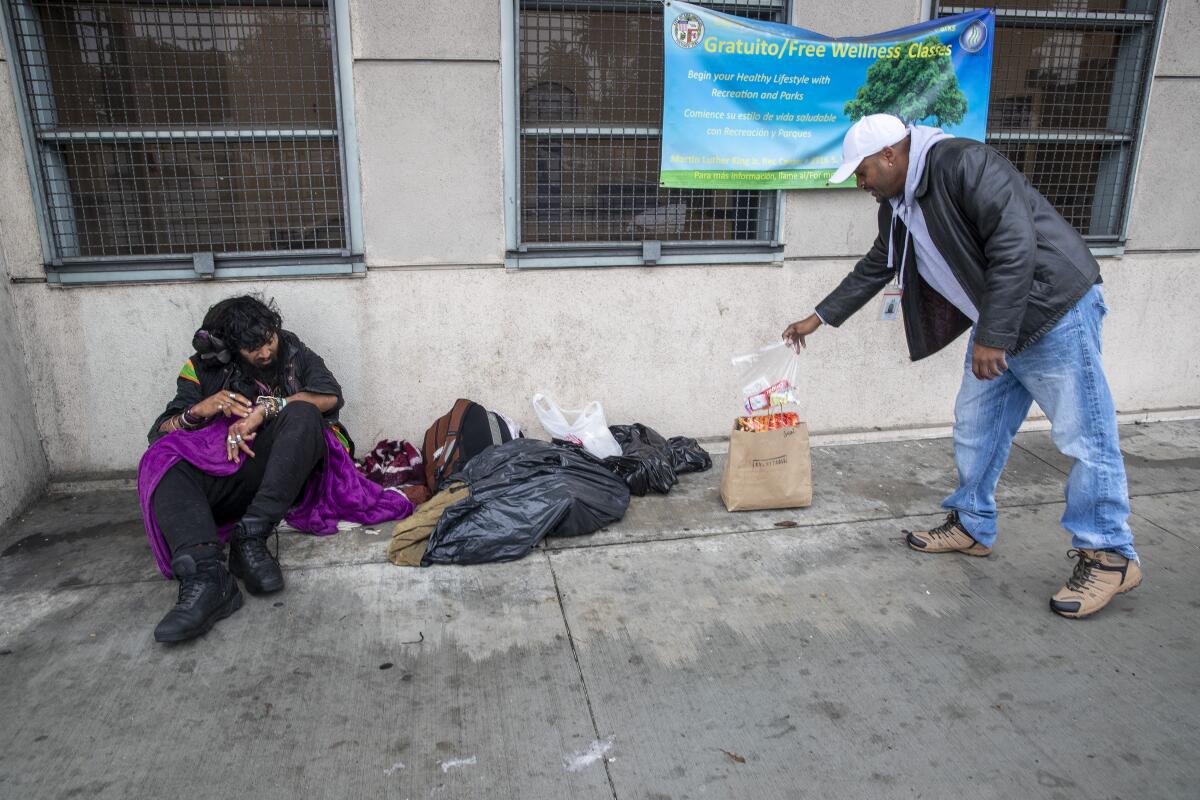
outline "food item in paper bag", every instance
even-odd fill
[[[811,457],[807,425],[802,421],[794,426],[776,430],[746,431],[735,429],[730,432],[730,443],[720,487],[720,495],[728,511],[806,507],[812,504]],[[751,417],[769,424],[770,416]]]
[[[795,427],[800,423],[797,412],[785,412],[783,413],[755,416],[746,416],[738,417],[735,421],[735,429],[741,431],[758,432]]]

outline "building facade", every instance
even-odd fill
[[[147,427],[168,398],[206,307],[232,293],[259,292],[278,301],[288,327],[324,356],[346,390],[344,420],[361,446],[385,437],[415,439],[460,396],[513,416],[540,436],[529,398],[544,389],[568,406],[601,399],[611,423],[641,421],[669,435],[720,436],[739,406],[730,356],[776,340],[787,323],[807,315],[868,248],[875,234],[874,202],[856,191],[722,192],[659,190],[654,180],[661,109],[661,4],[635,1],[448,0],[438,4],[353,0],[188,4],[4,0],[6,17],[0,84],[0,262],[0,400],[7,409],[0,438],[16,456],[0,465],[0,520],[10,515],[51,478],[129,474],[144,448]],[[1200,163],[1189,151],[1200,115],[1200,1],[1048,0],[1000,4],[988,137],[1087,235],[1101,261],[1110,313],[1105,330],[1106,365],[1119,411],[1182,413],[1200,406],[1200,339],[1193,326],[1199,293],[1189,280],[1200,267]],[[915,365],[908,360],[902,329],[869,306],[839,330],[820,329],[803,355],[803,415],[817,432],[937,427],[950,424],[966,341]],[[967,7],[907,0],[796,3],[736,0],[712,6],[838,36],[895,28]]]

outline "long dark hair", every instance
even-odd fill
[[[282,318],[273,299],[264,301],[261,296],[242,295],[225,299],[212,306],[205,315],[201,328],[218,339],[235,355],[240,350],[257,350],[282,330]]]

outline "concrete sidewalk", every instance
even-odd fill
[[[152,642],[152,627],[174,601],[175,585],[156,576],[133,493],[125,490],[49,496],[0,536],[0,798],[14,798],[611,798],[1197,798],[1200,785],[1200,421],[1122,427],[1137,538],[1147,581],[1094,619],[1072,622],[1051,615],[1046,602],[1070,572],[1068,536],[1058,527],[1065,470],[1046,433],[1022,433],[1001,483],[1001,536],[991,559],[922,556],[904,548],[899,530],[938,521],[937,505],[954,481],[949,441],[937,440],[815,448],[815,505],[805,510],[727,514],[716,496],[720,470],[686,477],[669,497],[636,498],[625,521],[586,539],[554,541],[521,562],[464,568],[403,569],[385,562],[386,529],[349,531],[331,538],[281,537],[288,589],[271,598],[254,598],[200,641],[168,649]]]

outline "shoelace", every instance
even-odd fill
[[[200,575],[193,575],[182,578],[179,590],[176,607],[182,609],[190,609],[198,600],[202,594],[204,589],[204,581]]]
[[[1093,568],[1096,563],[1080,550],[1073,549],[1068,551],[1067,558],[1079,558],[1074,568],[1071,576],[1067,581],[1067,587],[1075,591],[1084,591],[1093,580]]]
[[[249,567],[253,569],[272,558],[265,537],[252,536],[241,539],[240,546],[243,557]],[[275,559],[277,562],[278,544],[278,538],[276,534],[276,554]]]
[[[935,538],[949,536],[953,528],[957,527],[959,523],[958,517],[955,512],[951,512],[942,524],[933,528],[928,531],[929,535]]]

